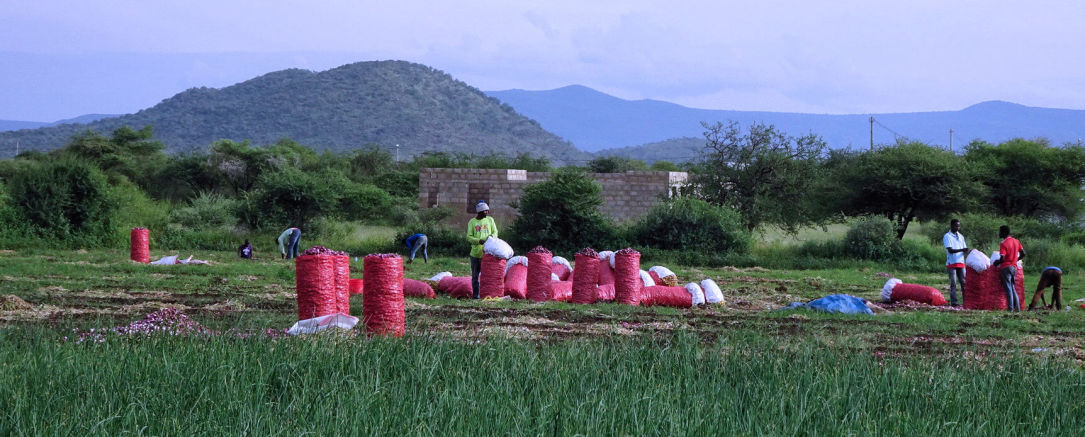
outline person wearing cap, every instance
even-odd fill
[[[481,271],[481,259],[483,255],[483,246],[488,238],[498,236],[498,230],[492,217],[489,217],[489,207],[484,201],[480,200],[475,207],[477,215],[468,222],[467,233],[467,239],[471,246],[469,258],[472,274],[472,284],[473,298],[477,300],[480,296],[479,276]]]
[[[969,250],[965,241],[965,237],[960,233],[961,225],[960,220],[956,219],[951,219],[949,230],[943,237],[943,245],[945,248],[947,257],[946,266],[949,278],[950,304],[955,307],[959,306],[956,292],[959,285],[961,291],[962,301],[964,297],[965,281],[965,255]]]
[[[410,236],[405,239],[404,242],[408,249],[409,253],[409,258],[408,263],[412,263],[416,255],[417,251],[421,248],[423,253],[424,261],[428,264],[428,237],[424,234],[418,233]]]

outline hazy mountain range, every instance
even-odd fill
[[[812,132],[820,136],[833,148],[867,148],[871,141],[871,117],[875,118],[873,137],[875,144],[893,144],[898,137],[948,147],[952,128],[954,149],[958,149],[975,138],[995,143],[1018,137],[1028,138],[1045,137],[1053,144],[1079,141],[1085,137],[1085,110],[1040,108],[999,101],[984,102],[956,111],[840,115],[695,109],[657,100],[625,100],[581,86],[568,86],[548,91],[506,90],[486,93],[507,103],[526,116],[536,120],[546,129],[568,140],[581,149],[592,152],[620,148],[651,143],[673,144],[670,139],[693,138],[700,140],[704,131],[700,122],[736,121],[744,125],[756,122],[771,124],[793,136],[801,136]]]
[[[219,139],[249,140],[255,145],[266,145],[286,137],[319,150],[345,151],[372,144],[392,149],[397,143],[406,156],[427,151],[516,154],[526,152],[551,158],[556,164],[582,162],[594,154],[628,156],[651,162],[662,159],[680,162],[695,158],[703,147],[702,122],[736,121],[744,125],[756,122],[771,124],[793,136],[816,133],[834,148],[867,148],[872,138],[876,144],[891,144],[900,137],[948,147],[952,128],[955,150],[976,138],[996,143],[1016,137],[1045,137],[1054,145],[1085,139],[1085,111],[1031,107],[1000,101],[983,102],[957,111],[841,115],[695,109],[657,100],[625,100],[579,85],[544,91],[513,90],[482,92],[431,67],[400,61],[357,62],[322,72],[292,69],[273,72],[225,88],[192,88],[134,114],[116,116],[95,114],[50,123],[0,120],[0,148],[0,157],[12,157],[17,149],[50,150],[64,146],[72,135],[89,128],[107,135],[122,124],[138,128],[149,124],[171,154],[202,150]]]

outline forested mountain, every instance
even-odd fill
[[[976,138],[996,144],[1017,137],[1029,139],[1043,137],[1055,145],[1082,140],[1085,136],[1085,110],[1076,110],[1032,107],[1001,101],[989,101],[973,105],[958,111],[842,115],[697,109],[657,100],[625,100],[582,86],[575,85],[546,91],[505,90],[486,93],[514,107],[517,111],[537,121],[546,129],[566,139],[582,150],[593,152],[611,148],[620,148],[686,137],[701,138],[704,131],[700,122],[734,121],[747,125],[757,122],[771,124],[790,135],[800,136],[812,133],[819,135],[833,148],[869,148],[873,116],[873,137],[875,144],[894,144],[898,139],[913,140],[943,146],[949,145],[949,131],[953,129],[953,145],[956,150]]]
[[[114,117],[118,115],[100,114],[86,114],[74,118],[59,120],[51,123],[47,122],[24,121],[8,120],[0,120],[0,132],[24,129],[33,129],[42,127],[59,126],[57,125],[76,123],[89,123],[103,118]]]
[[[699,159],[704,151],[706,143],[704,137],[681,137],[634,146],[606,149],[596,152],[596,156],[617,156],[642,160],[649,164],[659,161],[667,161],[678,164]]]
[[[108,135],[112,130],[125,125],[138,129],[148,125],[152,126],[155,138],[163,142],[170,153],[181,153],[204,149],[217,140],[251,141],[253,145],[272,144],[285,137],[318,150],[344,151],[374,144],[390,149],[399,144],[401,153],[408,156],[426,151],[462,152],[472,154],[495,153],[513,155],[526,152],[550,158],[556,163],[585,159],[587,155],[497,100],[444,73],[426,66],[402,61],[377,61],[350,64],[322,72],[293,69],[274,72],[221,89],[193,88],[171,97],[152,107],[133,114],[99,120],[83,125],[68,125],[0,133],[0,157],[11,157],[18,142],[22,150],[50,150],[64,146],[73,135],[88,128]]]

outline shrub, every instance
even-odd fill
[[[623,242],[618,228],[598,210],[603,203],[600,186],[586,176],[582,169],[564,168],[553,173],[550,180],[526,186],[517,206],[520,216],[511,228],[510,243],[522,252],[536,245],[541,245],[555,252],[571,253],[588,246],[595,247],[614,247]]]
[[[389,208],[392,204],[392,197],[385,191],[373,185],[367,184],[359,184],[345,181],[337,188],[338,194],[338,215],[352,219],[366,220],[379,219],[387,216]]]
[[[844,250],[846,254],[857,259],[876,260],[889,260],[900,251],[900,242],[896,236],[896,228],[893,222],[883,217],[868,217],[857,222],[848,230],[844,240]]]
[[[665,250],[681,250],[699,252],[709,255],[743,254],[748,252],[752,241],[750,233],[746,231],[738,214],[730,209],[712,205],[702,200],[685,197],[680,197],[664,201],[655,207],[645,216],[635,222],[630,231],[631,236],[638,245]]]
[[[22,168],[14,174],[9,184],[12,202],[20,214],[39,235],[66,240],[70,239],[77,245],[100,243],[111,231],[112,215],[118,206],[110,196],[106,179],[98,168],[73,160],[61,160]]]
[[[1023,260],[1026,270],[1032,272],[1038,272],[1049,266],[1055,266],[1065,269],[1085,269],[1085,247],[1078,245],[1068,245],[1052,239],[1040,238],[1027,240],[1022,242],[1027,255]]]
[[[272,228],[292,226],[306,228],[313,219],[336,211],[338,198],[325,179],[288,167],[281,170],[263,174],[259,177],[254,190],[245,193],[239,213],[241,221],[253,228]]]
[[[190,200],[187,206],[175,209],[170,214],[170,221],[193,230],[200,230],[229,228],[237,222],[236,214],[240,202],[235,199],[226,197],[220,194],[209,192],[201,192]]]

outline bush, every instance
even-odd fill
[[[101,171],[87,164],[72,160],[62,160],[22,168],[14,174],[9,184],[12,203],[34,232],[44,237],[65,240],[78,246],[99,244],[108,237],[112,229],[111,224],[117,205],[109,195],[109,187]]]
[[[225,229],[232,228],[237,221],[236,215],[240,202],[235,199],[226,197],[220,194],[209,192],[201,192],[190,200],[187,206],[175,209],[170,214],[170,221],[192,230]]]
[[[365,220],[381,219],[387,216],[389,208],[392,204],[392,197],[385,191],[373,185],[344,182],[338,189],[338,215],[348,219]]]
[[[239,213],[241,221],[255,229],[295,226],[305,230],[313,219],[335,211],[339,200],[325,179],[288,167],[278,171],[261,174],[253,191],[245,193]]]
[[[1065,269],[1085,269],[1085,247],[1078,245],[1068,245],[1052,239],[1039,238],[1022,242],[1027,255],[1023,260],[1026,270],[1030,272],[1038,272],[1049,266],[1055,266]]]
[[[618,229],[610,220],[598,211],[603,202],[600,186],[586,176],[582,169],[564,168],[553,173],[550,180],[526,186],[517,206],[520,215],[511,228],[511,237],[506,239],[520,251],[525,251],[537,245],[541,245],[557,253],[573,253],[585,247],[616,247],[625,242]]]
[[[738,214],[730,209],[712,205],[702,200],[684,197],[666,200],[655,207],[645,216],[635,222],[630,231],[631,236],[638,245],[658,249],[700,252],[709,256],[733,254],[744,254],[748,252],[752,241],[750,233],[746,231]]]
[[[896,235],[896,228],[893,222],[883,217],[868,217],[856,222],[848,231],[844,240],[844,250],[846,254],[854,258],[860,259],[884,261],[889,260],[899,253],[901,244]]]

